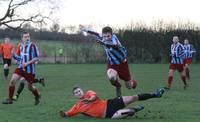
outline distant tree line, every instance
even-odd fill
[[[172,37],[175,35],[179,36],[181,44],[183,41],[186,37],[192,45],[193,44],[197,51],[194,57],[194,62],[200,62],[200,56],[199,52],[200,46],[200,28],[194,26],[186,25],[179,26],[169,25],[163,28],[163,24],[159,25],[158,24],[154,27],[150,27],[138,26],[130,25],[129,27],[121,29],[114,29],[121,42],[127,49],[128,53],[129,62],[134,63],[167,63],[169,59],[170,46],[172,42]],[[60,29],[59,25],[55,25],[49,30],[39,30],[32,27],[26,25],[25,27],[19,30],[14,30],[6,28],[4,29],[0,29],[0,38],[7,36],[11,37],[13,39],[20,39],[20,33],[23,31],[30,31],[32,38],[37,40],[56,41],[62,41],[66,43],[66,44],[71,43],[75,45],[80,45],[74,51],[70,51],[66,52],[68,57],[74,54],[71,58],[77,59],[78,60],[73,60],[69,63],[90,63],[101,62],[106,60],[104,56],[103,51],[94,50],[93,48],[90,48],[94,42],[94,38],[90,36],[85,36],[77,30],[76,32],[72,25],[71,30],[76,33],[66,33],[64,29]],[[85,58],[80,60],[78,58]],[[79,52],[73,52],[77,50]],[[99,54],[100,51],[103,54]],[[40,50],[45,50],[44,48]],[[94,55],[98,53],[98,55]],[[91,58],[95,57],[95,59]],[[68,53],[71,52],[71,54]]]

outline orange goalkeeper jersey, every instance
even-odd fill
[[[3,58],[7,59],[11,59],[12,57],[12,52],[13,48],[14,48],[12,44],[8,43],[6,44],[2,44],[1,46],[2,50]]]
[[[99,118],[103,118],[106,110],[107,104],[107,100],[100,100],[98,96],[97,96],[95,92],[90,90],[89,92],[88,90],[86,94],[85,94],[83,99],[88,99],[92,96],[95,95],[96,97],[96,99],[90,103],[86,104],[81,100],[74,105],[69,111],[65,112],[66,115],[70,117],[78,114],[82,114],[90,116]]]

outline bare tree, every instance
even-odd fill
[[[29,12],[28,10],[24,10],[23,13],[30,16],[24,16],[24,15],[19,13],[19,9],[25,6],[27,6],[32,3],[37,2],[43,2],[45,1],[49,3],[47,4],[53,4],[53,0],[20,0],[0,0],[0,4],[2,4],[3,2],[4,6],[7,2],[7,7],[5,8],[6,10],[2,17],[0,17],[0,27],[3,26],[5,26],[9,28],[14,29],[21,28],[23,24],[27,23],[25,22],[39,23],[43,23],[45,19],[49,19],[49,17],[52,13],[56,6],[49,8],[49,14],[47,15],[40,14],[43,12],[38,11],[34,13]],[[32,9],[31,7],[30,10]],[[2,15],[2,12],[1,13]]]

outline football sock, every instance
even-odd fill
[[[33,95],[37,98],[39,97],[39,93],[37,89],[35,87],[32,91]]]
[[[15,90],[15,86],[9,86],[9,98],[11,101]]]
[[[35,83],[37,83],[41,81],[39,79],[35,79],[34,82]]]
[[[121,87],[121,85],[118,81],[118,80],[114,81],[110,81],[113,86],[117,87]]]
[[[187,85],[186,80],[186,76],[181,76],[182,82],[183,80],[184,85]]]
[[[141,100],[145,100],[156,97],[156,95],[152,93],[141,93],[143,94],[138,94],[138,100],[143,101]]]
[[[4,76],[7,77],[8,77],[9,71],[9,69],[4,69]]]
[[[173,79],[173,76],[169,76],[168,79],[168,87],[171,87]]]
[[[25,83],[23,82],[21,82],[18,88],[16,96],[18,97],[20,95],[24,88]]]
[[[187,78],[190,78],[189,68],[186,68],[186,74]]]

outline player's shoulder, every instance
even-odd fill
[[[87,93],[88,94],[96,94],[96,92],[92,90],[88,90]]]

